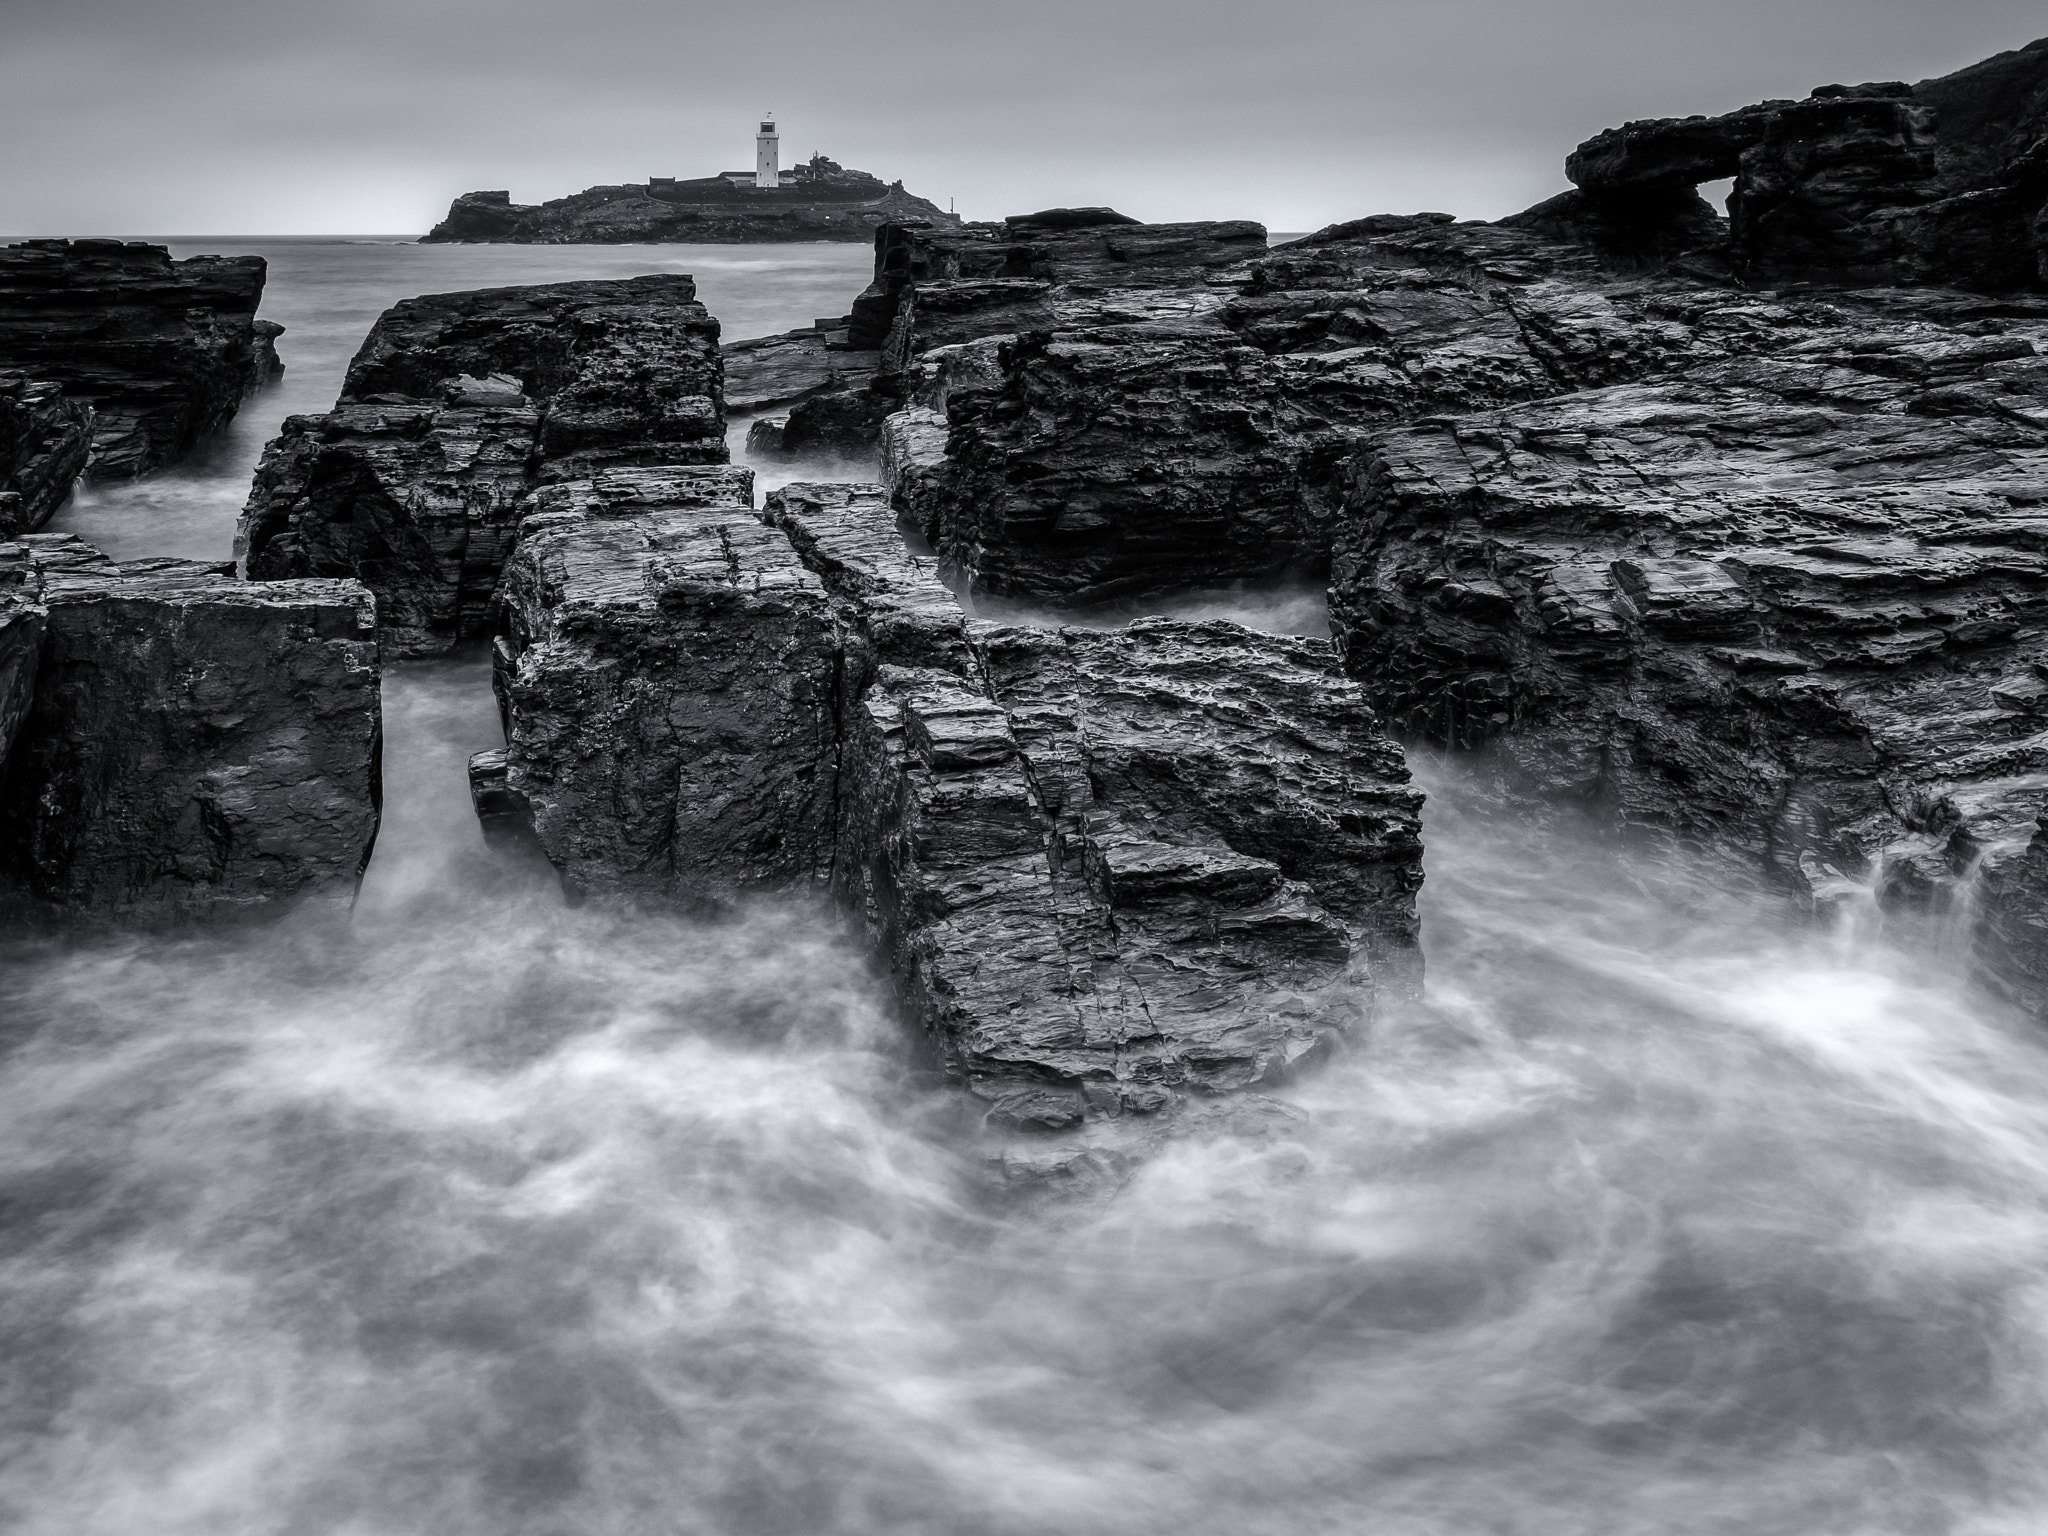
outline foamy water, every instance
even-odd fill
[[[1179,1146],[1106,1204],[1015,1207],[983,1177],[953,1093],[911,1080],[890,1006],[823,910],[792,903],[715,926],[567,910],[546,873],[486,854],[468,816],[462,759],[497,736],[484,666],[470,659],[393,668],[387,686],[388,818],[354,924],[212,938],[7,949],[0,980],[0,1528],[40,1536],[1153,1536],[2031,1536],[2048,1526],[2048,1055],[2037,1032],[1963,992],[1920,936],[1821,924],[1681,865],[1645,866],[1492,812],[1475,776],[1427,759],[1426,995],[1301,1088],[1265,1137]]]

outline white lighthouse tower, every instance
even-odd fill
[[[762,118],[757,136],[757,156],[755,184],[757,188],[775,188],[779,186],[779,139],[775,122],[771,116]]]

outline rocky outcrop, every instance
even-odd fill
[[[1349,664],[1375,702],[1410,729],[1458,747],[1494,746],[1507,786],[1543,799],[1588,805],[1617,829],[1720,851],[1777,880],[1824,896],[1858,886],[1891,903],[1977,905],[1987,962],[2037,1005],[2048,997],[2048,958],[2038,936],[2048,904],[2048,684],[2035,674],[2048,632],[2048,579],[2039,520],[2048,471],[2048,302],[1869,290],[1791,306],[1751,300],[1776,332],[1769,354],[1703,360],[1668,380],[1593,390],[1389,432],[1355,462],[1332,588],[1333,618]]]
[[[59,384],[0,373],[0,537],[11,537],[40,528],[69,496],[74,482],[83,471],[91,448],[93,412],[84,402],[65,397]]]
[[[504,583],[498,677],[508,728],[504,790],[526,809],[534,838],[557,867],[570,894],[696,905],[803,885],[829,865],[836,749],[832,717],[837,655],[830,604],[819,580],[802,567],[784,538],[758,523],[751,506],[751,471],[723,467],[609,472],[589,481],[548,487],[534,498]]]
[[[423,238],[423,243],[503,242],[532,244],[745,243],[799,241],[867,241],[881,224],[908,219],[953,224],[956,217],[902,187],[817,156],[774,189],[735,185],[721,177],[597,187],[539,205],[515,205],[506,191],[475,191],[455,198],[447,217]]]
[[[475,764],[480,803],[513,804],[573,889],[589,897],[690,902],[808,886],[833,888],[858,916],[938,1059],[983,1101],[992,1124],[1012,1132],[1082,1131],[1044,1154],[1011,1148],[1018,1167],[1068,1163],[1091,1147],[1132,1145],[1172,1118],[1283,1078],[1368,1013],[1374,988],[1413,982],[1419,802],[1400,759],[1325,643],[1257,635],[1232,625],[1150,621],[1119,632],[1020,630],[967,622],[926,561],[906,552],[880,487],[796,485],[774,492],[759,520],[746,508],[743,471],[611,472],[542,493],[506,578],[501,674],[509,747]]]
[[[1163,267],[1173,282],[1113,288],[1114,264],[1073,285],[1042,278],[911,278],[900,295],[886,359],[904,356],[906,408],[881,431],[884,481],[935,548],[980,590],[1071,605],[1321,570],[1342,496],[1340,466],[1373,432],[1392,424],[1659,373],[1700,359],[1768,347],[1774,327],[1742,295],[1683,276],[1652,281],[1561,228],[1460,224],[1443,214],[1353,220],[1250,261],[1222,262],[1238,237],[1196,243],[1139,228],[1111,233],[1156,251],[1207,249],[1215,261]],[[947,271],[968,261],[952,233],[925,252],[913,230],[904,267]]]
[[[177,921],[272,914],[307,900],[348,905],[369,855],[378,822],[379,666],[371,596],[355,582],[320,580],[249,584],[197,561],[151,560],[118,565],[71,535],[34,535],[0,548],[0,908],[15,919]]]
[[[569,283],[429,296],[405,301],[382,316],[353,361],[334,411],[322,416],[291,418],[264,455],[238,532],[238,560],[252,579],[353,576],[375,592],[387,644],[403,655],[431,654],[487,632],[486,611],[532,489],[615,465],[720,463],[726,459],[717,324],[697,302],[688,276],[649,276],[620,281]]]
[[[93,479],[129,479],[177,461],[203,437],[228,425],[247,391],[271,380],[280,369],[272,342],[282,327],[254,320],[267,272],[263,258],[200,256],[173,263],[165,247],[106,240],[35,240],[0,248],[0,368],[60,385],[66,398],[92,407],[93,445],[85,473]]]
[[[1737,274],[1760,286],[1793,282],[1945,284],[1990,292],[2048,283],[2048,39],[1927,82],[1823,86],[1801,101],[1769,101],[1721,116],[1632,122],[1594,137],[1569,156],[1566,172],[1590,204],[1625,214],[1712,179],[1734,178],[1728,255]]]

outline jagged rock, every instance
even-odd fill
[[[502,689],[510,722],[506,758],[475,761],[479,799],[523,815],[573,888],[589,896],[690,902],[751,891],[831,886],[859,916],[935,1052],[1010,1132],[1149,1125],[1177,1105],[1278,1082],[1369,1013],[1374,988],[1413,985],[1420,794],[1326,643],[1260,636],[1232,625],[1148,621],[1116,633],[970,625],[925,559],[907,553],[880,486],[793,485],[772,493],[758,523],[746,509],[743,471],[615,472],[541,493],[506,580]]]
[[[1682,276],[1647,277],[1568,234],[1542,227],[1461,224],[1428,214],[1351,221],[1232,268],[1205,268],[1199,286],[1110,288],[1099,275],[1082,288],[1023,278],[916,281],[905,292],[891,345],[921,346],[906,376],[907,411],[882,433],[884,480],[936,549],[981,590],[1048,603],[1078,603],[1318,570],[1339,500],[1338,467],[1369,433],[1388,424],[1641,376],[1770,345],[1769,304]],[[919,321],[930,295],[955,305],[944,327]],[[1012,327],[964,341],[975,324]],[[988,304],[962,307],[971,288]]]
[[[615,465],[721,463],[726,457],[716,323],[697,302],[688,276],[649,276],[620,281],[568,283],[427,296],[396,305],[381,317],[351,365],[336,408],[325,416],[291,418],[266,450],[237,534],[241,570],[254,579],[349,575],[375,592],[387,643],[400,655],[432,654],[487,631],[487,608],[531,489]]]
[[[355,582],[317,580],[249,585],[199,561],[149,560],[118,565],[71,535],[33,535],[0,549],[0,740],[25,687],[29,693],[0,777],[0,908],[18,918],[208,919],[278,912],[305,899],[348,905],[369,855],[378,823],[379,665],[371,597]]]
[[[1868,290],[1796,313],[1781,309],[1773,354],[1700,362],[1673,379],[1589,391],[1386,433],[1355,463],[1332,589],[1333,619],[1349,665],[1376,703],[1407,727],[1458,747],[1494,746],[1505,784],[1538,798],[1589,805],[1621,829],[1721,851],[1778,880],[1823,896],[1865,882],[1886,901],[1980,901],[1984,959],[2036,1007],[2048,998],[2048,833],[2048,687],[2034,674],[2048,636],[2048,571],[2040,512],[2048,486],[2048,302]]]
[[[764,517],[783,529],[837,601],[845,644],[836,889],[858,913],[941,1059],[1013,1130],[1059,1130],[1096,1116],[1141,1118],[1205,1095],[1274,1083],[1351,1027],[1370,1006],[1370,988],[1413,982],[1418,800],[1399,757],[1318,642],[1261,637],[1232,625],[1145,621],[1121,632],[1019,629],[965,622],[928,561],[906,553],[878,487],[795,485],[771,493]]]
[[[1757,285],[1795,282],[1951,284],[1991,292],[2048,282],[2048,44],[2048,38],[1935,80],[1820,87],[1803,101],[1772,100],[1720,116],[1632,122],[1589,139],[1567,159],[1567,175],[1592,199],[1608,209],[1641,210],[1703,181],[1734,177],[1729,254],[1737,273]]]
[[[37,530],[66,500],[90,453],[93,417],[90,405],[64,397],[60,385],[0,372],[0,538]]]
[[[254,320],[267,272],[263,258],[200,256],[173,263],[165,247],[106,240],[32,240],[0,249],[0,367],[59,384],[68,398],[93,407],[93,447],[86,474],[95,479],[131,478],[179,460],[203,436],[227,426],[247,391],[266,381],[276,361],[272,339],[283,328]]]
[[[40,580],[26,545],[0,542],[0,771],[3,767],[32,701],[47,612],[40,601]]]
[[[744,416],[787,407],[817,395],[864,388],[878,368],[879,353],[852,351],[843,344],[844,330],[812,329],[723,344],[724,404],[729,415]]]
[[[865,241],[885,222],[915,219],[938,224],[957,223],[955,216],[889,182],[818,156],[773,189],[734,185],[720,177],[596,187],[539,205],[515,205],[503,190],[470,192],[454,199],[447,216],[421,243],[505,242],[535,244],[604,243],[705,243],[801,241]]]
[[[829,866],[836,745],[832,719],[838,659],[831,608],[821,583],[799,563],[785,538],[758,523],[751,506],[751,471],[724,467],[609,471],[591,481],[546,487],[534,496],[504,580],[498,677],[509,729],[502,794],[524,804],[535,837],[573,895],[692,904],[804,884]]]

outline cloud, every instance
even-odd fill
[[[1110,202],[1150,218],[1247,216],[1295,230],[1381,208],[1439,207],[1468,216],[1497,216],[1558,188],[1563,154],[1581,137],[1629,117],[1719,110],[1832,80],[1928,76],[2029,40],[2040,21],[2033,0],[1965,0],[1938,8],[1904,0],[1726,0],[1711,6],[1612,0],[1280,0],[1258,7],[1212,0],[1044,0],[1034,5],[881,0],[858,6],[787,0],[721,5],[602,0],[572,7],[538,0],[368,0],[317,6],[234,0],[17,0],[0,66],[0,175],[10,194],[0,219],[13,233],[388,232],[423,229],[460,190],[506,186],[524,201],[652,174],[703,174],[747,161],[752,115],[775,108],[790,152],[822,151],[983,217],[1060,202]]]

